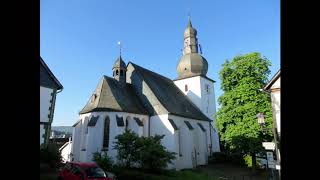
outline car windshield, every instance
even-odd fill
[[[86,173],[88,178],[98,178],[107,177],[105,173],[101,168],[97,167],[90,167],[86,169]]]

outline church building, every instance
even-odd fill
[[[116,162],[117,151],[113,147],[116,136],[123,133],[128,128],[140,136],[144,136],[165,135],[162,140],[162,144],[168,151],[176,152],[176,158],[172,164],[168,164],[168,169],[182,169],[191,168],[208,163],[208,157],[211,153],[220,151],[218,132],[214,125],[215,123],[214,114],[216,113],[214,87],[215,81],[206,76],[208,69],[208,62],[198,51],[197,31],[192,25],[189,18],[187,27],[184,33],[184,47],[183,54],[177,66],[178,77],[172,80],[157,73],[144,68],[132,62],[125,63],[121,56],[116,60],[112,68],[113,73],[113,77],[103,76],[86,104],[79,114],[79,119],[73,126],[72,157],[74,161],[88,162],[92,161],[93,152],[105,152]]]

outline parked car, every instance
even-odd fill
[[[59,171],[58,180],[114,180],[114,176],[113,174],[108,172],[104,172],[96,163],[92,163],[72,162],[67,162],[63,168]]]

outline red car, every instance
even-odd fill
[[[67,162],[65,166],[61,169],[59,173],[58,180],[114,180],[110,177],[108,177],[107,173],[106,173],[95,163],[91,163],[73,162]]]

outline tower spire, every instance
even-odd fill
[[[122,49],[121,42],[119,40],[118,42],[120,54],[120,58],[121,56],[121,47]]]
[[[192,25],[190,18],[190,11],[188,14],[188,29],[190,27],[191,29]]]

